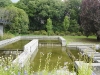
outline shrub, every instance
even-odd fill
[[[41,30],[41,34],[43,35],[47,35],[47,32],[45,30]]]
[[[75,33],[71,33],[72,36],[75,36],[77,34]]]
[[[77,35],[80,36],[83,34],[81,32],[77,32]]]
[[[66,35],[62,32],[59,34],[62,36]]]
[[[52,30],[51,35],[55,35],[55,34]]]
[[[36,35],[40,35],[40,31],[34,31],[35,36]]]
[[[70,35],[70,32],[68,31],[65,32],[66,35]]]
[[[61,34],[57,31],[54,33],[57,35]]]
[[[10,39],[10,38],[14,37],[14,35],[10,33],[4,33],[3,37],[1,37],[2,40],[6,39]]]

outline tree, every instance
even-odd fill
[[[53,26],[53,30],[57,31],[55,30],[58,29],[59,25],[62,26],[62,24],[64,17],[65,7],[65,3],[60,0],[20,0],[16,5],[17,7],[25,10],[29,17],[30,25],[29,24],[29,29],[33,31],[38,30],[46,30],[46,27],[47,19],[50,18],[52,19]]]
[[[79,26],[76,20],[74,19],[75,20],[70,20],[70,25],[68,29],[68,31],[76,33],[79,32]]]
[[[7,31],[9,30],[13,33],[26,33],[28,29],[28,22],[29,24],[28,16],[25,12],[25,11],[16,7],[12,6],[9,6],[5,8],[4,17],[3,17],[7,22],[8,20],[8,23],[5,27]]]
[[[67,31],[69,27],[69,23],[70,24],[68,16],[65,16],[63,24],[64,31]]]
[[[11,0],[0,0],[0,7],[5,7],[11,4],[12,3]]]
[[[52,35],[51,34],[53,30],[51,29],[53,28],[52,24],[52,20],[50,19],[51,18],[47,19],[47,25],[46,26],[48,35]]]
[[[88,36],[92,33],[96,33],[97,37],[97,40],[100,40],[100,1],[98,0],[84,0],[82,1],[81,10],[81,15],[80,13],[81,21],[81,25],[83,29],[86,36]]]
[[[81,1],[83,0],[65,0],[65,2],[67,6],[66,5],[66,10],[65,14],[69,16],[70,18],[70,25],[68,30],[71,32],[79,32],[75,29],[78,29],[79,31],[80,25],[79,27],[80,23],[80,11]]]

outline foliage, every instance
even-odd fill
[[[14,37],[14,35],[8,32],[6,33],[4,33],[2,38],[2,36],[0,36],[0,40],[2,40],[9,39]]]
[[[0,7],[4,7],[8,6],[12,3],[11,0],[0,0]]]
[[[76,33],[72,32],[74,33],[71,33],[72,36],[76,36]]]
[[[100,1],[98,0],[84,0],[82,1],[81,10],[81,15],[80,13],[81,21],[81,25],[87,37],[88,36],[89,36],[91,32],[94,33],[98,34],[96,35],[98,36],[96,37],[100,36],[100,33],[97,32],[100,31],[100,15],[99,17],[100,11],[100,7],[99,9],[100,5]],[[100,38],[100,37],[99,37],[99,38]]]
[[[47,35],[47,32],[45,30],[41,30],[41,34],[43,35]]]
[[[69,20],[68,16],[65,16],[63,24],[64,31],[67,31],[69,27],[69,23],[70,25]]]
[[[47,19],[47,25],[46,26],[48,35],[52,35],[51,34],[53,30],[51,29],[53,28],[52,24],[52,20],[50,19],[51,18]]]
[[[57,31],[54,33],[57,35],[61,34]]]
[[[80,7],[81,3],[82,0],[68,0],[67,2],[66,0],[67,7],[66,12],[66,16],[67,14],[70,18],[70,25],[68,31],[73,32],[78,32],[79,31],[80,19],[79,15],[80,11]]]
[[[50,18],[52,19],[53,26],[53,30],[56,31],[55,29],[57,28],[58,30],[59,24],[62,25],[62,22],[64,18],[64,13],[66,6],[65,8],[65,3],[60,0],[21,0],[15,5],[19,8],[24,9],[27,13],[29,17],[30,25],[29,24],[29,29],[33,31],[42,30],[46,30],[46,27],[47,19]]]
[[[40,31],[34,31],[34,35],[40,35]]]
[[[8,30],[13,33],[17,33],[21,34],[22,33],[26,33],[28,29],[28,24],[29,22],[27,14],[24,12],[24,10],[18,8],[13,6],[8,6],[10,7],[6,7],[5,10],[4,15],[5,13],[4,18],[4,19],[8,21],[7,25],[5,27],[7,30],[8,32]]]
[[[70,25],[68,30],[71,32],[78,32],[79,30],[79,25],[75,19],[74,20],[70,20]]]
[[[65,32],[66,35],[70,35],[70,32],[68,31]]]
[[[77,35],[80,36],[83,34],[81,32],[77,32]]]

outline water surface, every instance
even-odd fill
[[[71,64],[68,64],[70,70],[71,70],[73,65],[72,66],[72,61],[69,57],[66,51],[66,49],[65,49],[60,46],[52,46],[46,47],[47,46],[43,47],[39,47],[39,50],[35,58],[32,62],[31,64],[33,71],[37,72],[39,69],[42,70],[46,67],[44,66],[48,66],[49,70],[50,71],[57,67],[58,70],[60,66],[64,67],[64,63],[68,62],[69,63]],[[45,64],[48,62],[48,58],[50,58],[50,61],[48,65]],[[49,54],[51,54],[51,56],[46,56]],[[57,66],[57,61],[59,64],[59,66]],[[41,59],[41,64],[40,62]],[[39,67],[40,65],[40,69]]]

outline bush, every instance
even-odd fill
[[[70,35],[70,32],[68,31],[65,32],[66,35]]]
[[[54,33],[57,35],[61,34],[57,31]]]
[[[13,38],[15,36],[13,34],[9,33],[4,33],[3,37],[0,37],[1,40]]]
[[[60,35],[63,36],[66,34],[63,32],[61,32]]]
[[[40,31],[34,31],[35,36],[36,35],[40,35]]]
[[[41,30],[41,34],[43,35],[47,35],[47,32],[45,30]]]
[[[76,33],[71,33],[72,36],[76,36]]]
[[[80,36],[83,34],[81,32],[77,32],[77,35]]]
[[[52,31],[51,35],[55,35],[56,34]]]

